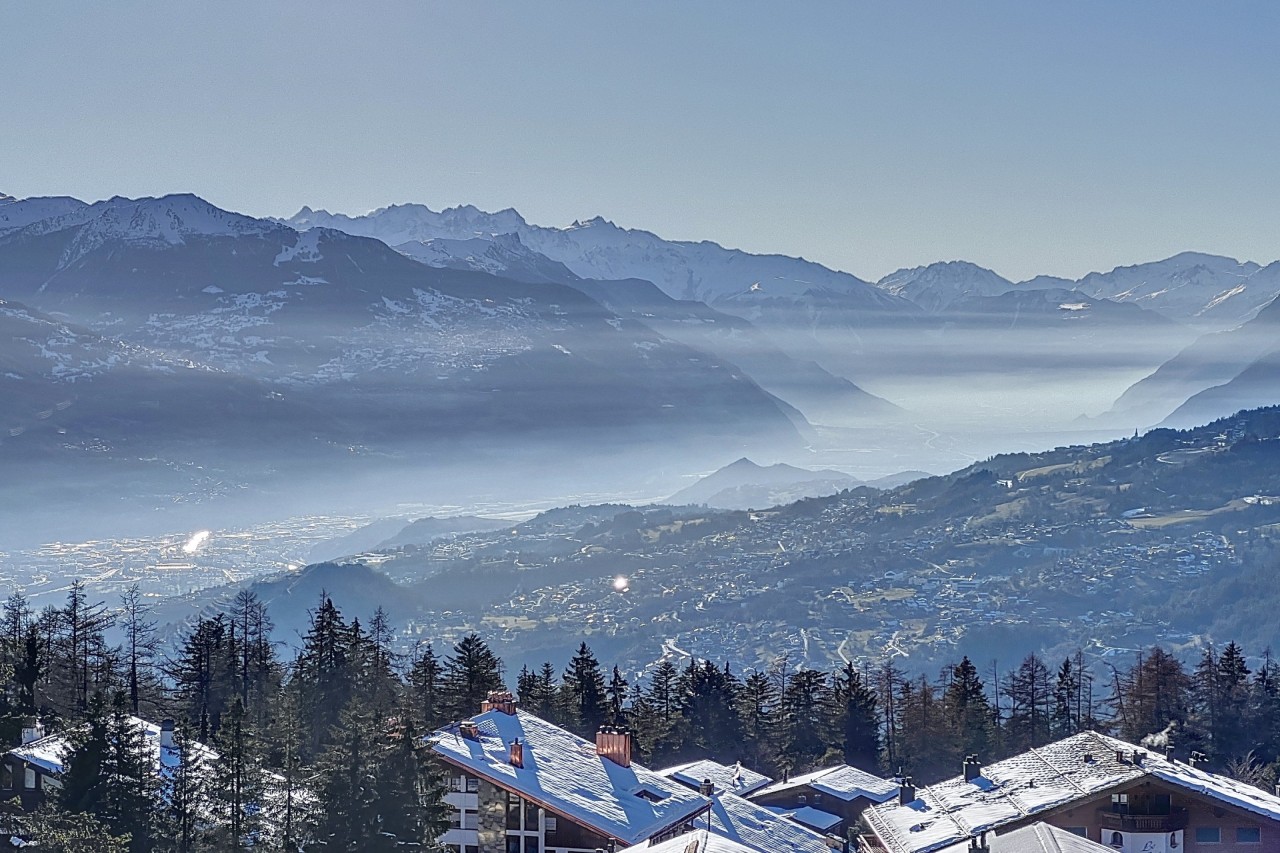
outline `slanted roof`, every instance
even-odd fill
[[[752,848],[702,829],[681,835],[655,845],[641,844],[624,849],[619,853],[759,853]],[[782,853],[780,847],[778,853]]]
[[[748,800],[729,792],[713,793],[713,805],[710,815],[712,832],[741,844],[758,853],[773,853],[777,851],[800,853],[830,853],[830,848],[824,836]]]
[[[594,744],[533,715],[519,710],[514,715],[495,709],[471,718],[478,729],[478,740],[463,738],[456,723],[428,736],[433,751],[445,761],[544,806],[558,814],[626,844],[639,843],[706,810],[709,801],[680,783],[633,763],[628,769],[598,755]],[[513,767],[509,761],[509,745],[518,738],[523,744],[523,768]]]
[[[726,765],[710,760],[702,760],[658,770],[660,774],[674,779],[696,789],[707,779],[711,780],[717,789],[731,791],[741,796],[746,796],[770,783],[770,778],[758,772],[745,768],[739,763],[732,765]]]
[[[1063,829],[1042,822],[1038,822],[998,836],[988,835],[986,840],[990,853],[1114,853],[1114,849]],[[959,844],[947,847],[940,853],[969,853],[970,843],[966,841]]]
[[[860,796],[880,804],[896,795],[898,788],[896,783],[846,764],[842,764],[834,767],[826,768],[774,784],[755,792],[753,796],[769,795],[805,786],[845,801],[852,801]]]
[[[820,832],[829,832],[843,820],[842,816],[833,814],[810,806],[803,806],[792,809],[788,809],[780,807],[769,807],[769,810],[781,816]]]
[[[39,768],[49,775],[61,775],[65,770],[65,764],[72,751],[69,734],[65,732],[48,736],[10,750],[6,754],[20,759]],[[180,764],[180,750],[161,747],[160,726],[130,715],[129,723],[141,732],[145,747],[151,755],[158,775]],[[189,741],[184,746],[189,750],[199,753],[206,760],[217,759],[217,753],[201,743]]]
[[[1088,799],[1145,778],[1156,778],[1187,791],[1280,822],[1280,798],[1267,792],[1163,757],[1126,742],[1094,732],[1085,732],[983,767],[980,777],[968,783],[960,776],[917,789],[917,799],[902,806],[896,800],[872,807],[863,813],[864,820],[891,853],[930,853],[961,842],[978,833],[993,830],[1083,799]],[[1145,754],[1138,764],[1133,761],[1135,752]]]

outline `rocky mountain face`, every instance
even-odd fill
[[[875,285],[888,293],[905,298],[932,314],[942,312],[956,302],[965,298],[997,296],[1015,287],[1012,283],[992,271],[967,262],[951,261],[908,269],[901,269],[881,279]]]
[[[1280,261],[1263,267],[1255,263],[1202,253],[1186,252],[1160,261],[1116,268],[1109,272],[1095,272],[1065,285],[1093,297],[1136,304],[1183,323],[1205,330],[1221,330],[1233,328],[1250,319],[1280,294]],[[1041,277],[1019,284],[1019,288],[1063,287],[1064,279]]]

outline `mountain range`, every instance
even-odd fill
[[[415,465],[450,467],[441,487],[486,490],[510,476],[479,482],[478,469],[597,484],[602,472],[588,458],[662,478],[748,453],[778,460],[825,439],[813,424],[889,430],[909,444],[932,434],[900,427],[999,416],[1014,425],[1028,411],[1060,425],[1090,406],[1078,394],[1106,395],[1118,423],[1148,425],[1169,416],[1196,421],[1276,400],[1274,299],[1280,288],[1280,268],[1191,253],[1070,281],[1042,277],[1018,284],[960,260],[898,271],[875,283],[798,258],[753,254],[707,242],[671,241],[596,218],[560,229],[532,225],[512,209],[490,214],[468,206],[439,211],[403,204],[356,217],[305,209],[284,221],[224,211],[191,194],[89,203],[70,198],[4,199],[0,213],[0,383],[8,404],[0,414],[0,454],[25,475],[8,481],[3,499],[19,507],[38,489],[73,504],[86,499],[49,471],[102,471],[105,484],[121,472],[137,495],[183,494],[178,504],[224,493],[278,498],[267,484],[330,482],[335,472],[413,470]]]

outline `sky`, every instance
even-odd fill
[[[755,3],[689,0],[510,2],[296,2],[116,3],[14,3],[0,5],[0,190],[19,197],[66,194],[89,200],[193,191],[222,207],[258,216],[291,214],[303,205],[354,214],[401,202],[517,209],[535,224],[560,225],[597,216],[674,239],[707,239],[748,251],[794,254],[873,280],[901,267],[955,259],[974,261],[1017,281],[1041,273],[1072,277],[1196,249],[1265,263],[1280,257],[1280,64],[1280,4],[1273,2],[848,2]]]

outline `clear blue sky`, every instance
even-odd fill
[[[666,236],[799,255],[872,279],[906,265],[964,257],[1016,279],[1042,272],[1072,276],[1194,249],[1267,262],[1280,255],[1280,2],[799,2],[434,2],[374,3],[288,2],[116,3],[47,2],[0,4],[0,190],[19,196],[68,193],[86,199],[193,191],[224,207],[256,215],[289,215],[303,204],[354,213],[395,202],[518,208],[530,221],[557,226],[596,214]]]

